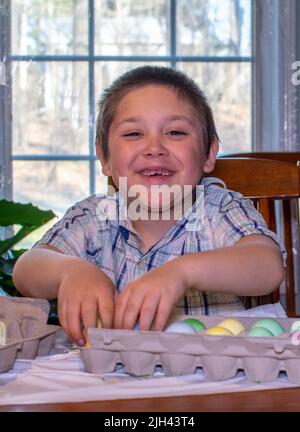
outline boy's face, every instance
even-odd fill
[[[142,200],[144,204],[150,206],[153,190],[152,186],[177,185],[183,190],[183,185],[191,185],[194,190],[204,172],[209,172],[213,169],[218,147],[217,141],[213,144],[208,158],[206,157],[200,123],[189,103],[178,98],[173,90],[163,86],[153,85],[148,85],[129,92],[120,102],[109,131],[109,156],[106,162],[98,152],[101,161],[104,174],[111,177],[119,188],[119,177],[126,177],[128,189],[134,185],[139,185],[149,193]]]

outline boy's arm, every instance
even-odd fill
[[[204,252],[186,255],[178,258],[178,264],[181,268],[186,280],[187,285],[205,291],[233,294],[241,296],[251,296],[264,295],[270,293],[276,289],[282,281],[284,277],[284,269],[282,255],[278,246],[274,241],[266,236],[257,234],[242,237],[235,245]]]
[[[54,299],[57,298],[59,287],[64,274],[77,263],[82,261],[80,258],[66,255],[57,248],[50,245],[43,245],[29,250],[22,255],[16,262],[13,273],[13,282],[22,295],[30,297],[38,297],[50,299]]]
[[[82,327],[97,327],[97,319],[100,314],[103,327],[111,328],[113,324],[113,318],[115,287],[110,278],[94,264],[78,257],[64,255],[61,251],[52,246],[42,245],[26,252],[18,259],[13,272],[13,279],[16,287],[23,295],[50,299],[58,298],[58,311],[60,323],[68,335],[80,345],[84,345],[84,336]]]
[[[154,269],[128,284],[125,290],[117,298],[115,312],[115,328],[132,328],[138,319],[140,330],[149,330],[154,319],[153,330],[162,330],[173,307],[189,288],[195,288],[201,291],[234,294],[240,296],[256,296],[270,293],[278,287],[284,276],[283,260],[278,245],[272,240],[266,236],[253,234],[240,239],[235,245],[198,253],[193,253],[177,257]]]

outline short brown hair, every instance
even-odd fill
[[[104,91],[98,102],[98,114],[96,126],[96,145],[100,145],[103,156],[107,161],[108,157],[108,141],[109,129],[113,120],[115,113],[122,98],[132,90],[149,85],[161,85],[175,90],[179,98],[189,102],[192,106],[199,118],[202,129],[206,153],[208,156],[213,139],[218,138],[212,111],[203,92],[195,82],[183,72],[168,67],[150,66],[142,66],[129,71],[125,73],[118,78],[108,87]]]

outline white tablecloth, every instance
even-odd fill
[[[85,372],[78,350],[69,349],[59,337],[51,355],[30,360],[17,360],[13,369],[6,373],[0,374],[0,405],[21,404],[27,404],[105,400],[134,398],[172,396],[179,395],[206,394],[240,391],[251,391],[275,388],[296,387],[296,385],[290,382],[285,373],[281,373],[275,382],[260,384],[247,380],[243,372],[238,372],[235,378],[216,382],[208,381],[204,376],[201,369],[197,369],[196,373],[192,375],[169,377],[164,376],[162,368],[157,368],[153,375],[144,377],[134,377],[126,374],[122,368],[113,373],[105,374],[91,374]],[[243,312],[234,316],[265,316],[282,318],[286,316],[280,304],[263,306]]]

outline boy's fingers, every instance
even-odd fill
[[[67,310],[67,305],[66,301],[60,301],[58,298],[58,313],[59,323],[63,328],[66,333],[69,334],[69,330],[67,326],[67,320],[66,313],[67,315],[66,308]]]
[[[156,315],[156,312],[161,299],[160,293],[155,293],[157,294],[152,297],[150,297],[146,298],[140,309],[139,326],[139,330],[147,330],[151,329],[151,325]]]
[[[157,311],[152,329],[155,331],[160,331],[164,330],[165,325],[170,314],[172,309],[173,305],[174,304],[170,303],[170,299],[163,297],[161,297],[157,310]]]
[[[113,297],[108,297],[105,302],[103,300],[99,299],[98,300],[98,313],[99,319],[103,328],[113,328],[114,318],[114,306]]]
[[[140,308],[140,304],[135,301],[128,301],[127,306],[123,317],[123,321],[122,328],[131,330],[131,328],[132,330],[137,322],[137,321],[139,314]]]
[[[123,320],[125,311],[129,297],[129,292],[125,290],[115,298],[115,305],[114,324],[114,328],[119,328],[119,329],[123,328]]]
[[[130,291],[130,295],[127,302],[123,317],[123,323],[122,327],[125,329],[133,329],[135,325],[140,314],[143,302],[145,298],[146,286],[139,285],[138,289],[132,290]],[[154,301],[155,303],[155,298]],[[149,309],[148,312],[149,314]]]
[[[83,327],[87,330],[90,327],[97,327],[97,323],[98,311],[97,303],[96,301],[92,301],[87,303],[86,302],[81,305],[81,315]]]
[[[68,305],[66,317],[67,317],[67,323],[68,335],[79,345],[84,345],[85,341],[84,336],[82,332],[81,323],[80,304],[70,306]]]

